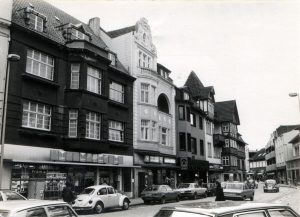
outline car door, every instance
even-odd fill
[[[163,197],[164,195],[166,199],[167,200],[171,199],[169,198],[170,196],[167,191],[167,189],[165,185],[164,185],[160,186],[159,192],[160,191]]]
[[[247,198],[251,197],[250,194],[250,189],[248,185],[243,184],[243,196],[244,194]]]
[[[109,198],[107,193],[107,189],[106,187],[102,187],[102,188],[98,190],[97,194],[96,198],[97,196],[97,199],[102,201],[104,205],[104,208],[106,208],[110,207]]]
[[[166,185],[165,188],[166,186],[167,194],[168,194],[170,199],[175,199],[176,197],[177,196],[175,191],[170,188],[170,187]]]
[[[108,199],[110,208],[111,207],[118,207],[119,205],[119,197],[114,188],[110,187],[107,188],[108,194]]]

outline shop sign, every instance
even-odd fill
[[[223,168],[223,166],[216,164],[212,165],[210,165],[209,168],[211,170],[222,170]]]
[[[104,155],[102,154],[98,154],[98,163],[103,164],[104,162]]]
[[[164,163],[169,164],[176,164],[176,159],[172,158],[169,158],[165,157],[164,159]]]
[[[145,155],[144,158],[144,162],[149,163],[149,162],[154,163],[162,163],[163,162],[163,158],[158,156],[153,156]]]
[[[86,162],[87,160],[87,154],[85,153],[80,153],[80,162]]]
[[[98,163],[98,154],[93,154],[92,157],[92,162],[94,163]]]
[[[61,161],[65,161],[66,159],[66,152],[62,150],[59,150],[58,155],[58,160]]]
[[[188,159],[186,158],[181,158],[180,161],[180,165],[182,170],[187,170],[188,168]]]
[[[158,156],[150,156],[150,162],[155,163],[160,163],[160,160]]]

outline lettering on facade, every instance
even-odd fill
[[[186,158],[181,158],[180,161],[180,165],[182,170],[187,170],[188,168],[188,159]]]

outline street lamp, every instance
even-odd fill
[[[7,68],[5,78],[4,97],[3,101],[3,105],[2,112],[3,110],[2,118],[1,137],[1,149],[0,168],[0,189],[4,188],[3,187],[2,184],[2,180],[4,176],[3,166],[4,154],[5,133],[6,123],[7,104],[8,90],[9,81],[10,65],[11,62],[16,62],[20,60],[20,56],[16,54],[8,54],[7,59]]]
[[[300,110],[300,100],[299,93],[289,93],[289,96],[292,97],[298,97],[299,107],[299,112]]]

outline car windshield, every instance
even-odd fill
[[[266,180],[266,183],[269,184],[276,184],[276,181],[274,180]]]
[[[189,188],[190,186],[190,184],[186,183],[182,183],[184,184],[181,184],[177,187],[180,188]]]
[[[93,193],[95,189],[93,188],[85,188],[82,192],[81,194],[92,194]]]
[[[162,210],[158,212],[154,217],[206,217],[209,215],[206,215],[198,213],[185,212],[173,210]]]
[[[7,217],[8,216],[9,212],[4,210],[0,210],[0,217]]]
[[[226,185],[226,189],[235,189],[242,190],[243,189],[243,185],[239,183],[229,183]]]
[[[151,187],[147,187],[144,191],[157,191],[158,190],[158,186],[149,186]]]
[[[3,191],[3,194],[6,196],[6,200],[26,200],[25,198],[14,192],[10,191]]]

